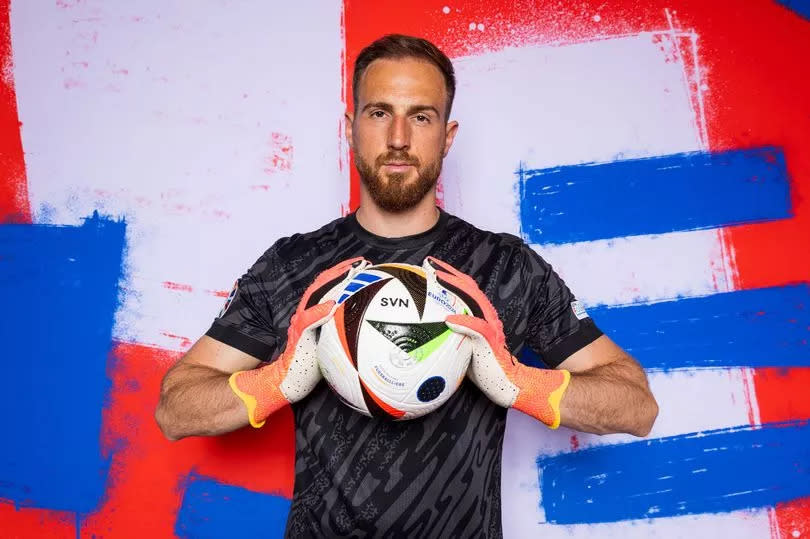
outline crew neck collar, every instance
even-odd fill
[[[356,217],[356,212],[353,212],[346,217],[346,222],[353,234],[365,243],[388,250],[417,248],[436,240],[442,235],[445,230],[449,215],[438,206],[439,218],[435,224],[429,229],[423,232],[412,235],[400,237],[385,237],[374,234],[361,226]]]

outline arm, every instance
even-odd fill
[[[658,405],[650,390],[645,373],[638,363],[611,340],[604,335],[567,358],[560,366],[571,373],[569,386],[563,395],[560,405],[561,424],[572,429],[599,434],[623,432],[639,436],[646,436],[651,430],[658,413]]]
[[[638,364],[608,338],[602,335],[569,356],[560,365],[560,369],[541,369],[522,364],[512,356],[507,347],[502,323],[496,310],[472,278],[441,261],[428,256],[427,273],[436,265],[435,274],[441,283],[461,291],[475,303],[471,307],[477,316],[453,315],[447,317],[446,324],[453,330],[471,337],[473,342],[473,355],[468,373],[471,380],[494,402],[502,406],[515,408],[541,421],[553,429],[562,424],[578,430],[602,434],[618,432],[625,432],[639,436],[647,436],[658,413],[656,402],[649,390],[645,374]]]
[[[257,428],[261,427],[269,416],[282,407],[297,402],[311,392],[321,378],[316,351],[316,328],[331,318],[335,308],[334,298],[323,300],[323,293],[335,294],[369,263],[359,257],[343,261],[320,273],[304,292],[292,317],[287,332],[286,347],[273,362],[256,368],[260,361],[250,355],[207,336],[201,338],[183,358],[167,373],[162,384],[160,402],[156,411],[156,419],[166,437],[173,440],[192,435],[215,435],[231,431],[249,424]]]
[[[208,336],[203,336],[165,375],[161,385],[160,400],[154,416],[162,432],[171,441],[194,435],[218,435],[238,429],[248,424],[248,419],[243,402],[230,388],[228,380],[231,373],[255,368],[260,362],[255,358]]]

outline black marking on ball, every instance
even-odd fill
[[[446,385],[444,378],[437,376],[433,376],[424,381],[420,386],[417,392],[417,398],[422,402],[429,402],[437,398],[443,391]]]
[[[396,323],[366,320],[370,325],[390,341],[406,352],[410,352],[438,337],[448,330],[447,325],[443,322],[413,323]]]
[[[355,293],[346,300],[341,306],[344,310],[344,326],[345,334],[351,360],[356,368],[358,358],[357,351],[358,347],[360,327],[366,311],[371,301],[375,295],[390,279],[382,279],[366,286]]]

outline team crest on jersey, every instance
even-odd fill
[[[225,302],[220,312],[219,313],[218,318],[221,318],[226,313],[228,309],[231,305],[238,292],[239,281],[237,280],[234,285]]]

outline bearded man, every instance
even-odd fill
[[[286,531],[287,537],[498,537],[502,536],[500,496],[501,453],[508,407],[516,408],[555,429],[560,425],[587,432],[648,435],[659,410],[640,365],[600,331],[559,276],[537,253],[515,236],[484,231],[437,207],[435,188],[444,161],[460,125],[449,119],[456,86],[452,63],[438,48],[423,39],[393,34],[373,42],[358,55],[353,75],[354,112],[346,115],[346,133],[362,180],[358,211],[313,231],[277,240],[238,281],[225,307],[207,332],[165,376],[156,417],[164,434],[172,440],[195,435],[217,435],[246,426],[261,427],[272,412],[292,404],[296,434],[295,488]],[[471,337],[474,351],[468,378],[444,405],[424,417],[400,422],[362,415],[347,406],[322,381],[315,354],[316,329],[333,317],[335,301],[321,301],[324,288],[350,278],[372,261],[418,264],[475,302],[477,316],[450,316],[446,325]],[[521,364],[515,357],[525,345],[541,356],[545,369]]]

